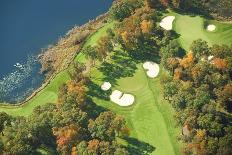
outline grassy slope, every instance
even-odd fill
[[[113,89],[118,89],[124,92],[127,92],[135,95],[136,103],[130,107],[121,107],[109,101],[100,99],[95,97],[94,100],[97,104],[113,111],[124,116],[126,119],[130,128],[132,129],[131,136],[154,147],[152,154],[157,155],[166,155],[179,154],[179,144],[175,138],[180,130],[181,129],[175,128],[175,121],[173,117],[173,111],[171,107],[167,102],[163,100],[162,95],[160,91],[160,83],[159,78],[155,79],[156,80],[147,78],[145,71],[143,69],[140,63],[136,72],[133,77],[128,77],[119,79]],[[103,78],[100,72],[96,70],[91,74],[94,78],[96,83],[101,84]],[[140,145],[138,141],[138,145]]]
[[[170,13],[176,17],[176,18],[174,22],[174,29],[177,33],[181,35],[179,39],[179,41],[182,46],[185,50],[188,50],[192,42],[193,41],[200,38],[208,42],[210,46],[214,44],[226,44],[228,45],[232,43],[232,24],[226,23],[221,23],[217,21],[207,20],[199,16],[196,16],[192,17],[187,15],[183,15],[176,13]],[[216,30],[212,32],[207,31],[205,27],[209,24],[213,24],[216,25]]]
[[[14,116],[26,116],[30,115],[35,107],[39,105],[43,105],[47,103],[55,103],[57,100],[58,90],[60,85],[64,83],[68,80],[69,80],[69,76],[67,70],[60,72],[50,83],[47,87],[40,92],[34,97],[29,101],[22,106],[21,107],[7,106],[0,106],[0,111],[4,111]],[[104,27],[100,29],[89,38],[84,46],[91,45],[89,44],[94,44],[98,39],[99,38],[106,33],[106,31],[108,28],[113,26],[113,21],[112,23],[106,24]],[[77,61],[84,62],[85,60],[83,53],[79,53],[76,58],[75,61]]]

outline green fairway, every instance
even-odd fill
[[[174,112],[171,107],[162,97],[161,93],[160,78],[152,79],[147,78],[146,73],[142,67],[142,64],[139,64],[135,73],[132,77],[128,77],[117,80],[115,85],[112,90],[116,89],[133,94],[135,97],[135,104],[129,107],[121,107],[112,102],[108,100],[101,99],[98,97],[93,97],[94,102],[101,106],[102,106],[124,116],[126,119],[128,124],[131,129],[131,137],[135,138],[138,140],[134,146],[146,145],[151,148],[149,153],[156,155],[166,155],[179,154],[179,148],[180,144],[177,142],[176,137],[180,129],[175,128],[175,121],[173,117]],[[96,83],[100,86],[104,78],[100,72],[95,69],[92,73],[92,77]],[[146,149],[141,151],[147,151]]]
[[[226,23],[221,23],[217,21],[211,20],[207,20],[199,16],[194,16],[194,17],[187,15],[183,15],[176,13],[171,13],[171,15],[173,15],[177,18],[174,20],[174,24],[173,26],[175,31],[179,34],[180,34],[179,41],[182,46],[185,50],[189,50],[189,48],[191,44],[194,40],[201,39],[207,41],[210,46],[214,44],[225,44],[230,45],[232,42],[232,24]],[[208,24],[213,24],[216,26],[216,30],[212,32],[207,31],[206,28]]]
[[[59,86],[61,85],[70,79],[67,70],[65,70],[56,75],[56,77],[50,82],[51,83],[47,86],[35,96],[30,100],[23,105],[19,107],[15,106],[7,105],[1,105],[0,107],[0,111],[3,111],[14,116],[27,116],[31,114],[33,110],[36,106],[43,105],[47,103],[55,103],[57,100]],[[95,44],[95,43],[102,35],[106,34],[106,30],[111,27],[113,26],[113,22],[109,23],[108,23],[91,36],[88,39],[84,46]],[[83,62],[85,61],[85,57],[83,53],[80,52],[75,59],[75,61]]]
[[[113,85],[113,90],[116,89],[133,94],[136,100],[135,104],[129,107],[121,107],[107,100],[97,97],[92,96],[93,101],[100,106],[104,107],[124,116],[131,130],[131,135],[126,144],[133,147],[132,151],[135,153],[140,154],[147,152],[148,154],[161,155],[168,155],[179,154],[180,145],[175,138],[181,130],[175,127],[175,121],[173,117],[174,112],[170,105],[163,99],[161,91],[160,81],[159,77],[155,79],[151,79],[147,78],[146,73],[142,67],[142,64],[138,64],[128,70],[131,73],[122,78],[116,79]],[[4,111],[14,116],[27,116],[32,113],[33,110],[36,106],[48,103],[55,103],[57,100],[58,89],[61,84],[66,82],[69,78],[67,70],[61,72],[51,81],[49,85],[24,105],[20,107],[6,106],[1,106],[0,111]],[[100,37],[106,34],[106,30],[114,25],[113,22],[108,24],[89,37],[84,46],[85,47],[89,45],[94,45]],[[96,83],[98,88],[103,81],[103,77],[114,80],[110,77],[106,77],[95,67],[91,72],[91,76],[94,83]],[[75,61],[82,62],[86,61],[84,53],[81,52],[76,56]],[[128,64],[133,63],[124,57]],[[101,93],[99,89],[97,93]]]

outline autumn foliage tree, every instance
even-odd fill
[[[57,141],[57,149],[62,152],[64,153],[68,153],[71,148],[71,146],[79,141],[81,141],[82,134],[83,134],[80,127],[79,127],[74,124],[70,124],[70,125],[60,128],[53,128],[53,133],[56,137]]]
[[[125,121],[122,117],[118,116],[111,112],[103,112],[105,113],[101,113],[99,117],[96,118],[96,120],[90,120],[88,127],[89,130],[93,138],[97,138],[103,140],[109,140],[107,141],[114,139],[118,134],[118,136],[122,135],[125,136],[129,136],[124,134],[126,133],[127,134],[129,133],[124,132],[126,128]],[[101,127],[101,130],[99,130],[99,127]]]
[[[182,59],[177,57],[176,55],[170,55],[166,54],[165,60],[169,60],[169,65],[165,68],[172,72],[174,68],[174,75],[170,74],[168,78],[163,82],[164,88],[164,94],[176,110],[176,117],[179,124],[183,126],[187,123],[191,128],[191,134],[188,138],[182,137],[183,141],[187,142],[186,146],[183,150],[183,154],[232,154],[231,145],[232,145],[231,136],[228,137],[228,130],[231,126],[231,121],[230,117],[232,110],[232,97],[231,74],[232,69],[228,67],[231,62],[232,52],[232,47],[215,45],[211,47],[208,47],[207,43],[201,40],[196,40],[191,46],[192,52],[187,53]],[[214,56],[211,60],[207,59],[210,53]],[[179,59],[179,63],[175,63],[175,59]]]
[[[217,69],[222,70],[226,70],[227,68],[227,64],[226,60],[219,58],[214,58],[212,62],[212,63]]]
[[[186,55],[187,56],[183,58],[180,62],[180,66],[184,67],[182,68],[187,68],[193,65],[194,60],[194,56],[192,52],[190,52]]]
[[[170,6],[169,5],[169,0],[160,0],[161,4],[166,7]]]
[[[150,33],[153,27],[153,23],[151,21],[143,20],[140,25],[142,25],[140,27],[142,31],[142,33]]]

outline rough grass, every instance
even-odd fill
[[[193,16],[183,15],[176,13],[171,13],[171,15],[173,15],[177,18],[174,20],[174,24],[173,26],[175,31],[179,34],[180,34],[179,41],[182,46],[185,50],[189,50],[189,48],[191,44],[194,40],[201,39],[206,40],[211,47],[214,44],[223,44],[230,45],[232,42],[232,24],[228,23],[223,23],[213,20],[208,20],[203,18],[199,16]],[[212,32],[207,31],[206,28],[208,24],[213,24],[216,26],[216,30]]]

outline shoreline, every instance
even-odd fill
[[[65,58],[62,62],[61,66],[55,71],[50,75],[49,75],[47,79],[47,76],[45,80],[41,85],[41,86],[33,91],[30,96],[28,96],[25,100],[21,102],[15,103],[4,102],[0,103],[0,108],[9,108],[7,109],[15,108],[19,108],[24,106],[44,89],[45,89],[56,76],[63,71],[64,71],[68,68],[78,55],[82,49],[84,45],[88,39],[90,37],[99,29],[104,26],[104,21],[108,19],[108,12],[105,13],[98,16],[94,19],[90,20],[86,23],[80,26],[75,26],[71,29],[62,37],[60,38],[66,40],[70,35],[75,34],[75,31],[82,29],[87,29],[92,26],[99,24],[98,27],[94,28],[86,38],[80,43],[79,43],[77,48],[74,53],[72,53]],[[37,58],[41,57],[48,49],[47,48],[44,52],[43,49],[40,54],[39,54]],[[57,44],[58,42],[54,43],[54,47],[58,46]]]

